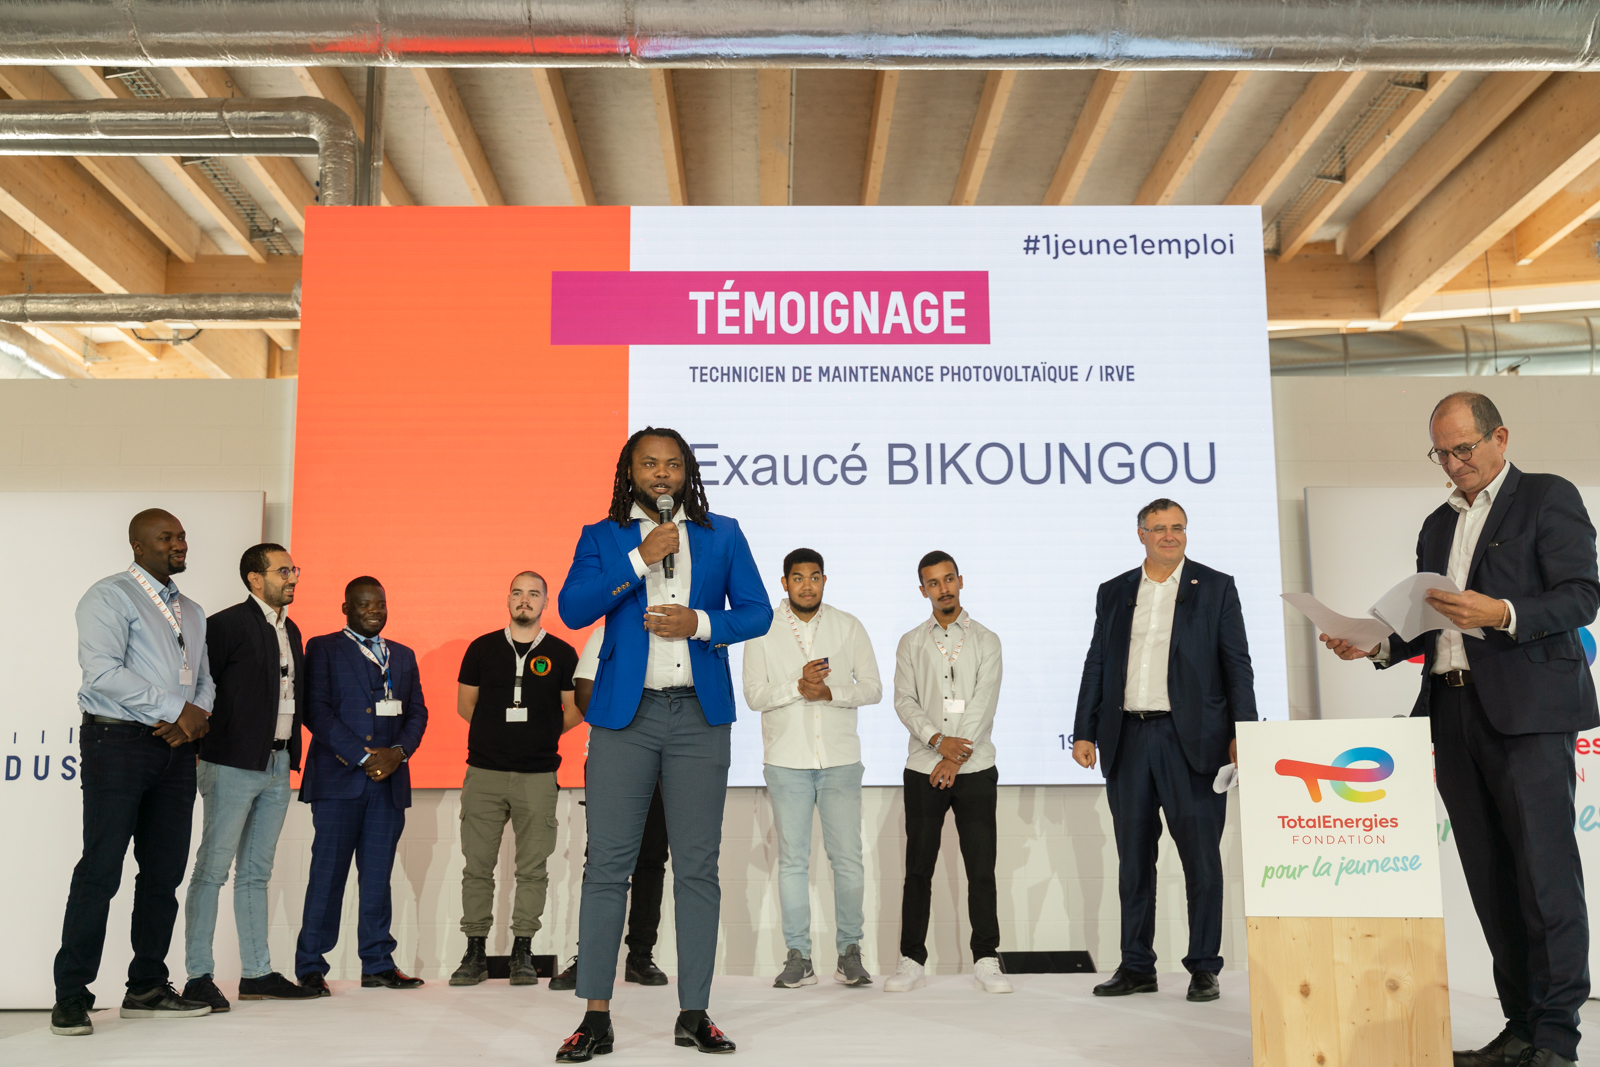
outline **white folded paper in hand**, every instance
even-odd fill
[[[1238,769],[1236,764],[1230,763],[1220,768],[1213,782],[1213,791],[1219,795],[1237,786],[1238,776]]]
[[[1421,634],[1435,630],[1446,630],[1459,632],[1481,639],[1485,636],[1480,628],[1462,629],[1426,603],[1429,589],[1437,589],[1452,593],[1461,593],[1460,588],[1446,575],[1428,572],[1421,572],[1407,577],[1386,593],[1372,608],[1370,614],[1384,622],[1405,641],[1411,641]]]
[[[1352,618],[1333,611],[1308,593],[1283,593],[1282,599],[1303,613],[1323,634],[1336,639],[1345,640],[1358,649],[1371,650],[1394,631],[1391,626],[1382,620],[1371,617]]]

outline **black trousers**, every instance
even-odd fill
[[[662,792],[658,781],[648,811],[639,854],[631,882],[631,899],[627,932],[625,940],[630,952],[649,953],[657,943],[664,890],[665,867],[669,856],[668,838]],[[588,850],[586,845],[585,858],[587,863]]]
[[[1188,972],[1220,973],[1223,963],[1220,951],[1224,888],[1220,844],[1226,817],[1226,795],[1213,792],[1214,771],[1197,775],[1188,764],[1170,714],[1150,719],[1125,716],[1114,767],[1107,772],[1107,794],[1118,852],[1121,911],[1121,966],[1142,974],[1155,973],[1156,868],[1163,813],[1183,865],[1187,892],[1189,944],[1183,963]]]
[[[1448,812],[1469,891],[1493,959],[1494,978],[1508,1025],[1520,1038],[1574,1060],[1577,1056],[1579,1013],[1590,991],[1588,964],[1589,936],[1582,867],[1575,837],[1575,734],[1500,735],[1487,719],[1475,686],[1450,687],[1436,680],[1431,685],[1430,714],[1438,787]]]
[[[97,977],[103,951],[110,902],[118,891],[130,839],[138,865],[131,923],[132,958],[126,988],[137,995],[163,985],[170,979],[166,962],[178,906],[176,891],[185,876],[196,793],[196,755],[191,743],[174,748],[151,734],[149,728],[131,722],[126,725],[83,724],[80,734],[81,778],[83,809],[83,854],[73,871],[63,924],[62,944],[53,964],[57,999],[90,994],[88,987]]]
[[[998,769],[992,767],[981,771],[957,775],[954,784],[945,790],[932,786],[928,774],[905,769],[903,778],[906,825],[906,867],[902,903],[900,954],[924,965],[927,959],[926,938],[931,906],[931,890],[946,812],[953,810],[968,886],[968,915],[971,928],[970,947],[974,961],[997,955],[1000,938],[997,908],[996,866],[997,844],[996,817]]]

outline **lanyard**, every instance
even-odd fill
[[[345,635],[355,642],[362,653],[367,659],[377,666],[383,674],[386,698],[392,698],[392,691],[389,667],[390,656],[386,645],[380,636],[375,639],[378,650],[381,654],[381,658],[366,644],[367,640],[346,627],[344,631]]]
[[[787,598],[783,604],[784,614],[790,625],[798,645],[807,661],[811,659],[811,647],[792,612]],[[821,610],[820,604],[817,611]]]
[[[953,686],[953,667],[954,663],[961,653],[966,633],[963,628],[961,637],[956,644],[953,653],[947,652],[937,633],[939,628],[936,622],[930,620],[930,636],[950,669],[950,680]]]
[[[511,645],[516,661],[514,680],[514,688],[513,707],[520,707],[523,675],[528,656],[532,654],[544,635],[542,628],[538,631],[529,646],[527,652],[521,653],[516,652],[516,644],[512,637],[509,625],[504,631],[507,641]]]
[[[181,623],[181,605],[178,597],[174,597],[170,608],[158,593],[135,567],[130,566],[128,572],[143,589],[169,624],[175,634],[182,658],[182,669],[187,671],[187,653]]]

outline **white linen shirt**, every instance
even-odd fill
[[[957,771],[962,774],[985,770],[995,765],[995,749],[990,738],[1002,676],[1001,644],[997,635],[971,618],[965,609],[947,630],[931,617],[904,635],[897,646],[894,697],[895,711],[910,733],[906,769],[930,775],[942,757],[927,744],[936,733],[962,738],[972,743],[972,755]],[[960,715],[945,714],[944,700],[964,700],[964,709]],[[946,650],[955,657],[952,665],[933,640],[936,633]]]
[[[697,608],[698,626],[691,638],[670,639],[651,633],[644,687],[655,690],[677,687],[688,687],[694,684],[688,646],[689,639],[708,641],[711,635],[711,625],[708,613]],[[683,528],[681,505],[673,515],[680,528],[679,550],[675,555],[674,577],[665,578],[663,560],[646,567],[638,547],[628,553],[637,578],[645,579],[646,605],[687,604],[690,595],[692,568],[689,534]],[[640,522],[641,543],[660,523],[636,502],[631,511],[632,517]]]
[[[1181,561],[1165,581],[1157,582],[1148,575],[1148,562],[1141,566],[1141,576],[1132,620],[1123,703],[1123,709],[1139,711],[1171,711],[1171,704],[1167,686],[1170,642],[1176,602],[1185,561]]]
[[[271,608],[265,601],[251,593],[251,598],[263,612],[268,622],[273,626],[277,640],[280,660],[278,708],[274,740],[289,740],[293,731],[294,701],[294,667],[286,625],[286,609],[280,610]]]
[[[784,768],[817,769],[852,765],[861,761],[861,748],[857,728],[857,707],[880,702],[883,688],[873,648],[864,627],[855,616],[824,604],[805,623],[793,614],[788,598],[780,602],[767,635],[744,643],[742,675],[745,700],[752,709],[761,713],[765,764]],[[801,696],[798,683],[805,663],[826,656],[830,672],[825,682],[832,696],[829,701],[812,701]]]

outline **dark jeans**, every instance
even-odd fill
[[[1493,972],[1502,1008],[1512,1031],[1536,1046],[1576,1060],[1579,1014],[1589,993],[1589,935],[1582,866],[1575,838],[1575,733],[1500,735],[1486,717],[1475,685],[1451,687],[1436,681],[1431,684],[1430,715],[1439,790],[1447,808],[1469,891],[1493,959]]]
[[[904,800],[906,823],[906,871],[903,891],[900,954],[924,965],[927,959],[926,939],[931,903],[931,886],[940,847],[945,812],[954,810],[956,828],[968,883],[968,914],[971,927],[970,947],[974,961],[997,955],[1000,938],[997,910],[996,866],[997,844],[996,817],[998,770],[992,767],[981,771],[958,775],[950,789],[934,788],[927,773],[904,770]]]
[[[665,814],[660,785],[658,780],[649,808],[637,863],[633,871],[626,943],[631,953],[650,953],[657,942],[664,888],[665,867],[669,854]],[[588,847],[586,842],[585,865],[588,860]]]
[[[132,958],[126,988],[137,995],[163,985],[170,979],[166,961],[178,906],[176,894],[187,865],[196,792],[196,756],[190,743],[174,748],[151,734],[149,728],[131,722],[126,725],[84,724],[80,734],[81,783],[83,806],[83,854],[73,873],[63,923],[62,946],[53,964],[57,999],[89,993],[88,987],[97,977],[104,945],[110,900],[117,894],[130,839],[138,865],[131,925]]]

